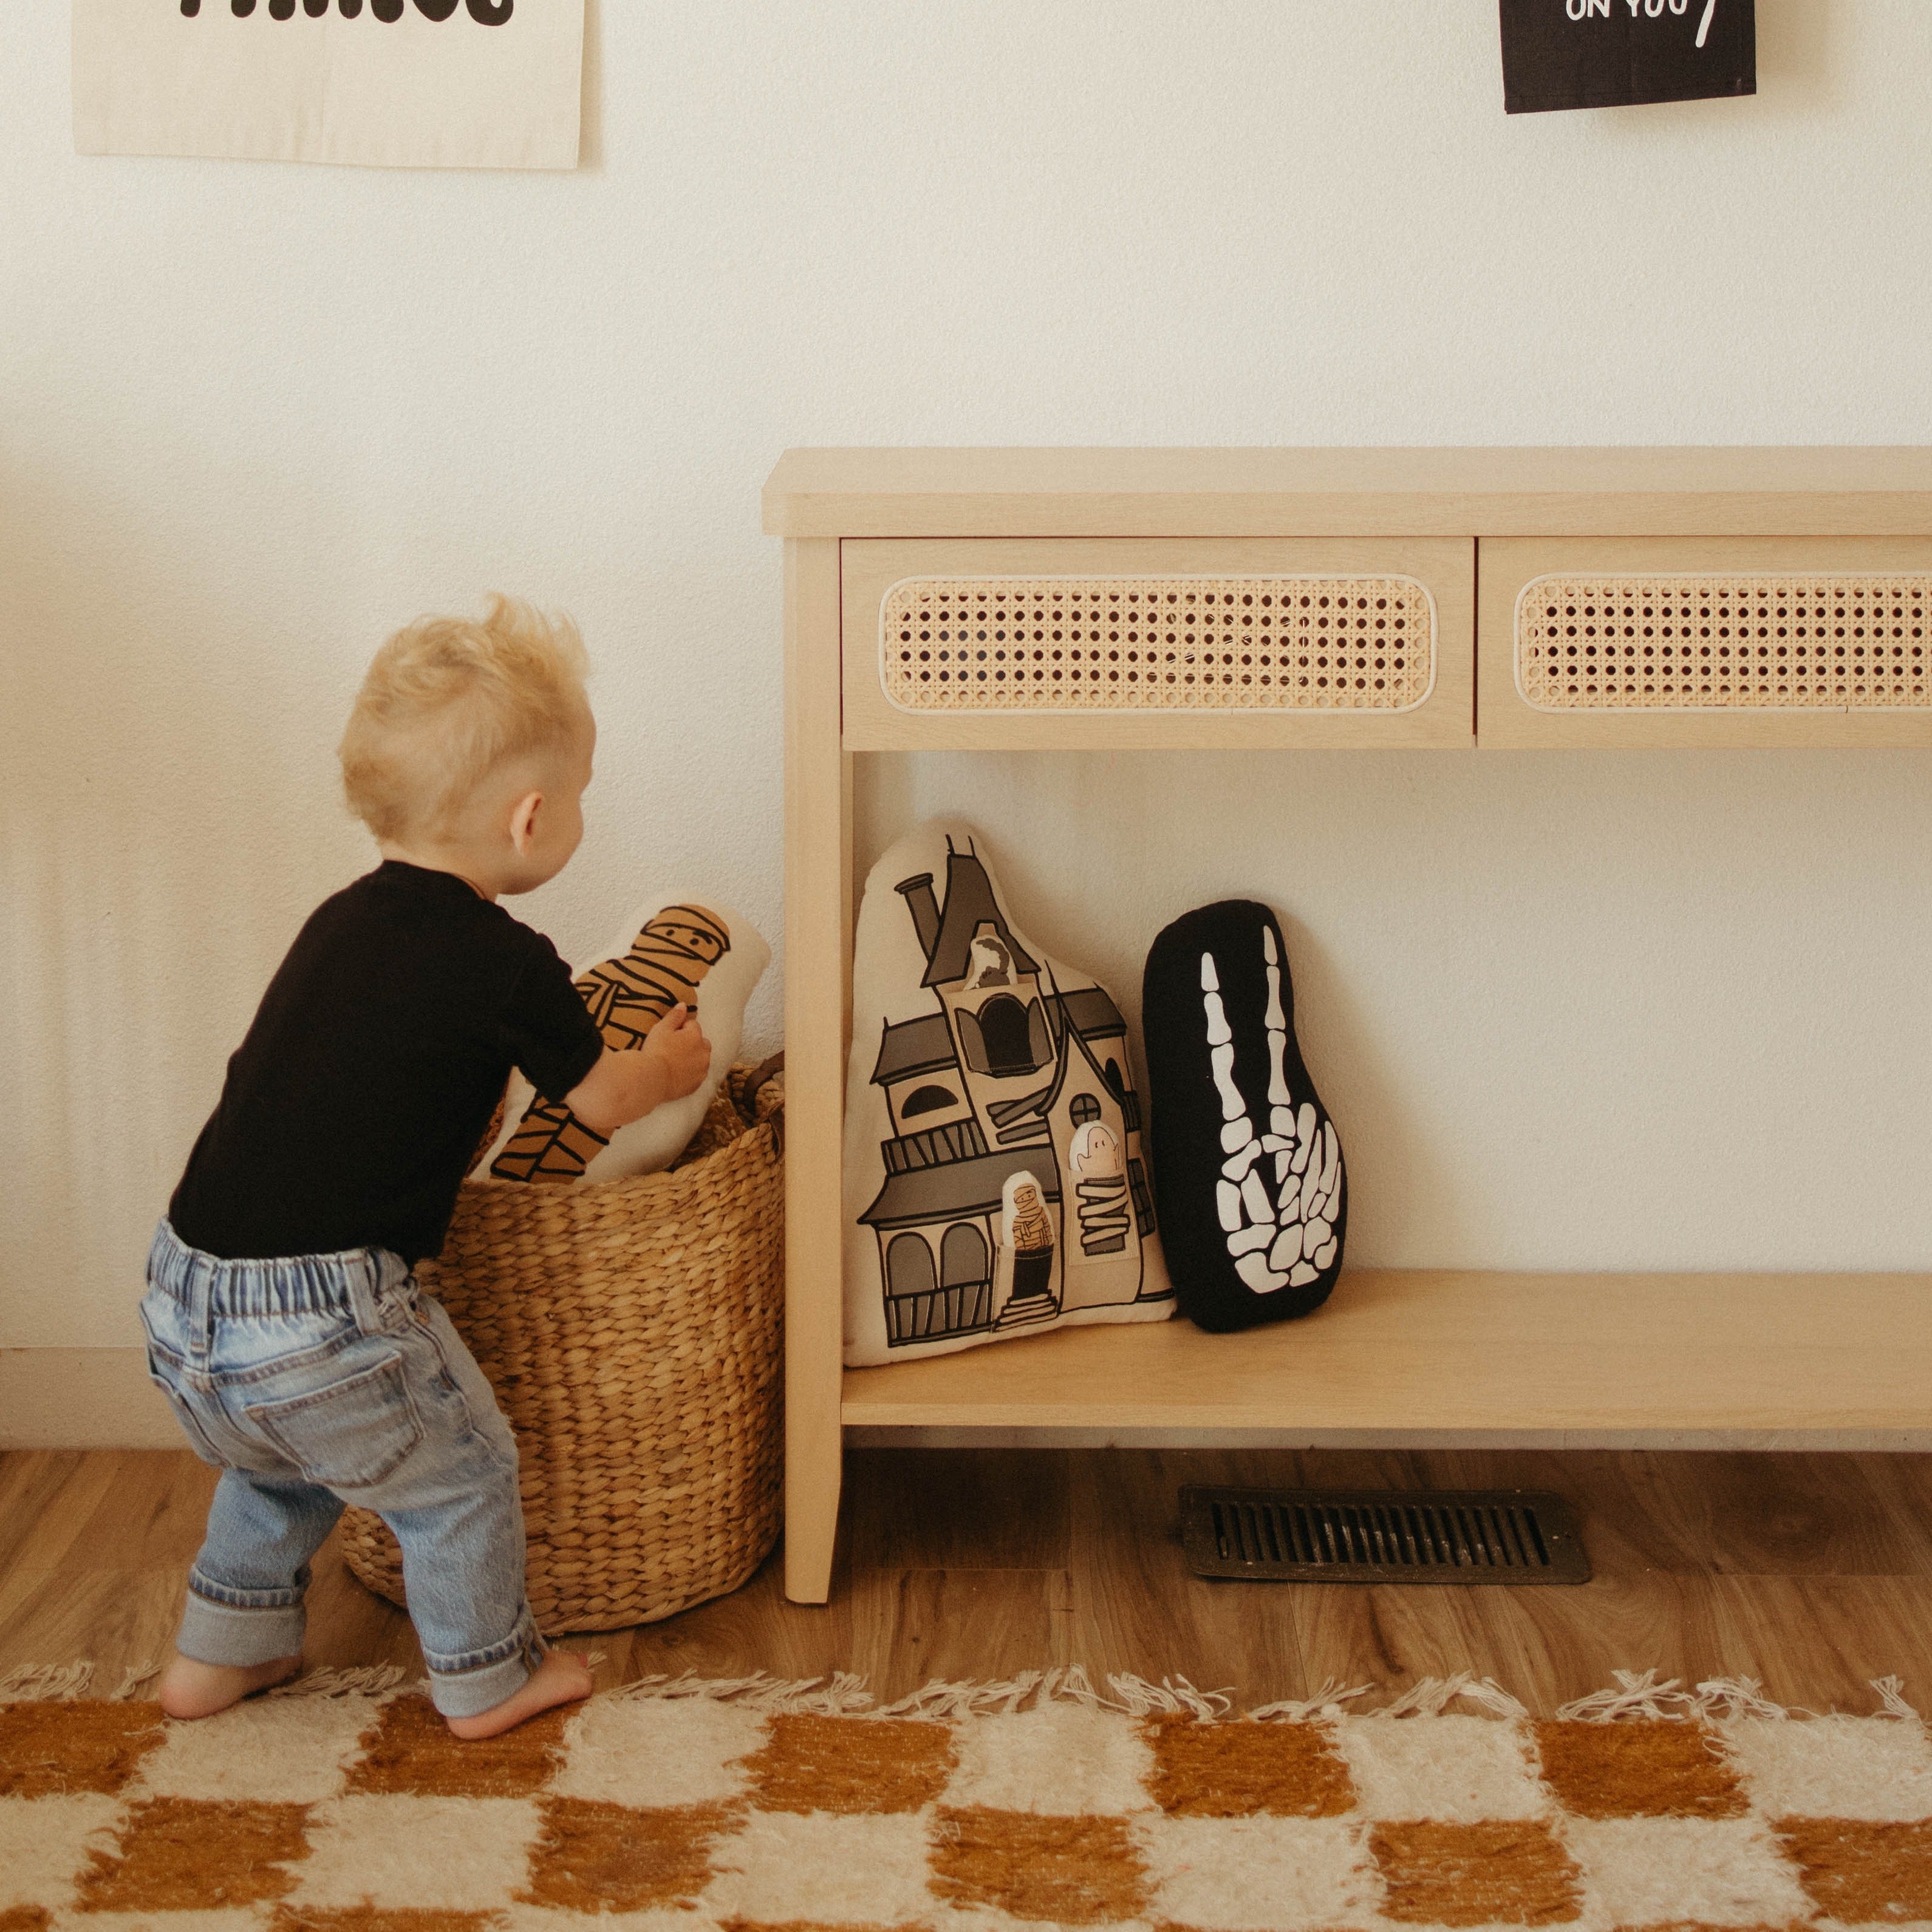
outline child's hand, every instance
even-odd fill
[[[710,1046],[694,1012],[681,1003],[653,1026],[646,1036],[643,1050],[658,1056],[664,1077],[663,1100],[680,1099],[694,1092],[706,1077],[710,1057]]]

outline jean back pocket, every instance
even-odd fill
[[[232,1466],[233,1460],[217,1446],[208,1430],[188,1400],[157,1368],[152,1349],[147,1356],[149,1379],[164,1396],[194,1451],[200,1460],[218,1468]]]
[[[370,1366],[318,1390],[276,1401],[249,1405],[244,1411],[250,1421],[314,1484],[335,1490],[366,1489],[380,1484],[395,1471],[423,1438],[423,1428],[409,1395],[403,1358],[394,1353]]]

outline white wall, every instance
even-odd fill
[[[367,656],[394,622],[504,586],[575,611],[598,657],[603,745],[585,854],[529,910],[570,952],[661,879],[718,892],[776,932],[781,916],[777,546],[758,530],[758,485],[785,444],[1918,442],[1932,439],[1930,10],[1920,0],[1760,0],[1760,94],[1753,100],[1506,119],[1490,0],[1005,0],[592,6],[586,165],[574,176],[440,174],[73,156],[62,0],[14,0],[0,11],[1,1059],[10,1093],[0,1157],[0,1346],[125,1346],[146,1240],[267,976],[310,905],[368,862],[335,797],[332,745]],[[1930,756],[1608,754],[1042,759],[984,776],[938,759],[867,779],[864,856],[913,808],[976,809],[1028,928],[1132,993],[1157,924],[1213,895],[1265,896],[1288,920],[1310,1055],[1354,1163],[1356,1260],[1525,1266],[1932,1268]],[[775,1042],[776,974],[754,1016],[754,1045]]]

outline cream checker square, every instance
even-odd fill
[[[206,1720],[167,1725],[163,1743],[143,1761],[134,1794],[203,1801],[246,1800],[263,1802],[316,1803],[340,1794],[361,1736],[379,1720],[382,1700],[361,1696],[266,1698],[246,1702]]]
[[[764,1720],[758,1713],[711,1700],[630,1700],[600,1696],[583,1706],[566,1730],[564,1767],[547,1788],[556,1795],[641,1808],[657,1808],[735,1798],[743,1792],[747,1781],[740,1761],[766,1742]]]
[[[1375,1918],[1378,1888],[1366,1853],[1363,1827],[1349,1820],[1288,1818],[1174,1819],[1154,1817],[1137,1820],[1132,1828],[1147,1863],[1151,1920],[1203,1928],[1203,1932],[1312,1932],[1364,1924]]]
[[[1137,1730],[1108,1714],[1071,1702],[967,1723],[956,1733],[958,1764],[944,1799],[947,1805],[1054,1814],[1124,1813],[1152,1808],[1144,1781],[1154,1767],[1152,1753]]]
[[[537,1804],[530,1798],[448,1798],[382,1794],[346,1796],[316,1807],[308,1826],[309,1858],[290,1868],[298,1882],[287,1900],[291,1905],[323,1908],[368,1905],[384,1909],[490,1910],[524,1888],[527,1878],[529,1850],[541,1826]]]
[[[1363,1718],[1344,1721],[1333,1728],[1336,1748],[1346,1762],[1357,1792],[1360,1815],[1378,1821],[1437,1820],[1460,1823],[1544,1816],[1549,1808],[1548,1795],[1531,1766],[1521,1726],[1514,1722],[1460,1715],[1407,1719]]]
[[[766,1923],[806,1921],[889,1926],[931,1922],[935,1901],[928,1887],[928,1820],[924,1814],[844,1816],[754,1812],[741,1832],[712,1849],[713,1880],[700,1900],[700,1910],[720,1920],[745,1919]]]
[[[87,1866],[89,1835],[111,1826],[124,1811],[124,1801],[111,1796],[76,1794],[0,1802],[0,1910],[35,1905],[54,1912],[72,1904],[76,1876]],[[106,1850],[110,1841],[104,1837],[95,1841]]]
[[[1687,1922],[1708,1925],[1792,1924],[1809,1919],[1813,1912],[1797,1876],[1762,1820],[1747,1817],[1734,1820],[1648,1818],[1567,1821],[1563,1834],[1567,1849],[1582,1872],[1588,1922],[1608,1928]]]
[[[1922,1725],[1830,1715],[1810,1720],[1738,1719],[1719,1726],[1754,1807],[1766,1816],[1806,1816],[1894,1822],[1932,1816],[1932,1748]]]

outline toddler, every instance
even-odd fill
[[[374,835],[383,862],[314,912],[269,985],[155,1237],[142,1311],[152,1370],[197,1454],[222,1469],[160,1701],[171,1716],[204,1717],[299,1670],[310,1559],[350,1502],[379,1512],[400,1542],[408,1600],[437,1708],[459,1737],[491,1736],[592,1688],[583,1659],[545,1650],[528,1609],[515,1442],[487,1382],[440,1306],[419,1289],[412,1270],[441,1248],[456,1199],[513,1066],[600,1136],[698,1088],[710,1052],[694,1016],[679,1006],[633,1052],[608,1050],[553,946],[498,904],[554,878],[578,845],[596,736],[575,629],[499,597],[482,623],[428,618],[392,637],[369,668],[340,750],[347,799]]]

